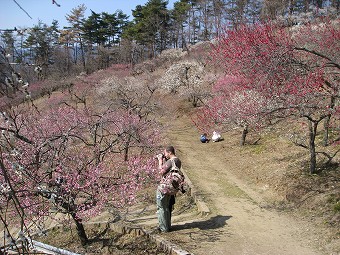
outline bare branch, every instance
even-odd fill
[[[307,51],[305,52],[311,53],[322,58],[326,59],[330,61],[330,63],[327,63],[327,64],[337,68],[340,69],[340,65],[339,64],[334,62],[333,60],[326,56],[320,53],[313,50],[310,50],[303,47],[295,47],[296,50]]]
[[[33,19],[28,13],[25,9],[22,8],[20,4],[18,4],[16,0],[12,0],[18,5],[18,7],[24,11],[27,15],[29,18]]]

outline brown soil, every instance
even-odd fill
[[[161,234],[160,236],[192,254],[199,255],[213,254],[254,255],[340,255],[340,171],[336,166],[333,171],[318,175],[307,175],[308,156],[306,151],[293,145],[280,135],[284,127],[276,133],[274,129],[262,134],[260,140],[256,142],[260,136],[249,134],[247,146],[239,146],[240,132],[235,130],[223,134],[224,140],[220,142],[203,144],[199,142],[199,133],[190,120],[192,107],[185,104],[173,115],[168,112],[176,111],[177,105],[172,98],[162,97],[162,103],[166,105],[167,117],[177,115],[171,123],[167,143],[175,146],[182,161],[184,170],[210,210],[210,215],[201,216],[188,195],[178,197],[172,221],[173,227],[170,233]],[[65,228],[51,230],[46,238],[36,238],[55,246],[84,254],[114,254],[118,255],[133,254],[162,254],[164,253],[145,237],[138,237],[123,235],[99,228],[93,224],[88,226],[91,238],[96,238],[88,247],[80,247],[75,230],[67,232]],[[127,215],[124,223],[141,226],[149,229],[157,226],[156,210],[152,193],[149,203],[140,205]],[[92,222],[106,222],[113,216],[106,213],[95,218]],[[141,80],[150,78],[147,73]],[[337,205],[337,210],[332,209]]]
[[[293,255],[340,254],[340,246],[339,231],[324,224],[323,219],[318,211],[308,211],[306,207],[288,207],[286,195],[289,190],[289,183],[294,181],[294,175],[301,176],[301,165],[305,160],[302,156],[305,152],[287,142],[283,139],[271,137],[270,144],[262,140],[256,145],[239,146],[239,132],[232,132],[223,134],[225,140],[220,142],[203,144],[199,142],[199,133],[192,124],[189,117],[181,113],[173,123],[169,141],[178,149],[177,153],[182,160],[184,169],[193,183],[200,191],[202,197],[212,212],[209,216],[189,222],[174,222],[174,232],[165,235],[170,240],[193,254],[262,254]],[[332,184],[331,194],[340,190],[339,179]],[[321,212],[327,212],[321,208]]]
[[[325,223],[331,216],[331,212],[307,196],[315,193],[306,191],[306,185],[299,184],[299,179],[316,181],[301,170],[306,162],[305,152],[289,143],[285,139],[266,135],[255,145],[239,146],[239,133],[235,131],[223,134],[224,140],[220,142],[203,144],[199,142],[199,133],[192,124],[189,117],[181,112],[173,122],[168,138],[168,144],[173,144],[177,149],[177,154],[183,162],[183,168],[198,191],[201,198],[211,211],[209,215],[201,216],[197,210],[191,198],[186,194],[178,197],[172,221],[172,232],[161,234],[161,237],[194,255],[221,254],[244,255],[248,254],[269,255],[340,255],[340,234],[337,228]],[[59,239],[54,232],[55,245],[85,254],[164,254],[153,242],[143,237],[136,237],[128,235],[119,235],[109,232],[85,249],[75,247],[79,242],[74,231],[70,241],[63,244],[57,242],[66,238],[62,234]],[[157,226],[156,209],[151,194],[149,203],[137,206],[126,215],[125,223],[149,229]],[[339,178],[330,183],[330,190],[323,189],[323,196],[339,192]],[[92,220],[96,222],[105,222],[110,216],[104,214]],[[333,225],[338,223],[339,212],[333,213]],[[292,198],[296,203],[288,203],[287,194]],[[258,140],[249,136],[248,142]],[[299,185],[305,189],[296,189]],[[296,201],[301,201],[298,207]]]
[[[85,227],[91,242],[85,247],[79,246],[79,241],[76,234],[76,231],[73,227],[72,229],[63,227],[55,228],[49,232],[48,236],[39,238],[39,241],[60,248],[79,254],[104,254],[127,255],[134,254],[138,255],[147,254],[152,254],[165,255],[164,251],[154,243],[148,240],[147,236],[136,236],[129,234],[120,234],[106,227],[105,223],[101,225],[96,224]]]

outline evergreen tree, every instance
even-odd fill
[[[84,38],[90,43],[95,43],[99,45],[104,44],[106,40],[106,34],[107,32],[104,20],[103,19],[103,13],[102,15],[95,12],[91,10],[91,15],[86,19],[84,21],[82,29],[84,33]]]
[[[167,48],[168,44],[168,34],[170,14],[167,8],[168,1],[158,0],[149,0],[145,6],[137,5],[135,10],[132,11],[134,19],[130,25],[125,32],[125,37],[135,41],[145,47],[145,51],[148,52],[148,57],[152,57],[163,50]]]
[[[1,34],[1,38],[3,42],[4,46],[4,48],[6,52],[11,54],[11,59],[9,60],[14,61],[15,59],[15,45],[14,47],[15,39],[12,30],[6,30]]]
[[[65,39],[64,40],[67,45],[67,51],[72,48],[73,52],[73,59],[75,64],[77,63],[79,54],[80,51],[80,53],[82,64],[84,71],[86,68],[85,53],[85,49],[82,36],[83,32],[82,29],[85,18],[85,12],[87,8],[84,4],[80,5],[75,8],[73,8],[70,14],[66,15],[67,22],[72,26],[63,31]],[[66,54],[68,55],[68,51]]]
[[[120,44],[121,40],[122,40],[122,36],[123,32],[128,26],[130,24],[129,17],[128,15],[124,14],[121,10],[117,10],[115,14],[116,14],[117,24],[116,29],[115,42]]]
[[[38,25],[34,26],[32,29],[28,30],[28,36],[23,45],[25,48],[29,49],[31,61],[38,65],[48,66],[53,60],[54,50],[58,43],[59,34],[58,25],[58,21],[54,20],[51,26],[49,26],[39,21]]]
[[[188,15],[190,8],[188,1],[184,0],[179,1],[174,3],[174,8],[171,12],[171,26],[172,34],[171,41],[174,47],[176,48],[178,47],[183,48],[187,47],[186,44],[187,39],[185,36],[185,32],[184,28],[188,25],[187,21],[188,19]]]

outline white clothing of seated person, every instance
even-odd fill
[[[211,139],[213,142],[217,142],[221,140],[222,137],[221,136],[218,132],[214,131],[213,130],[213,134]]]

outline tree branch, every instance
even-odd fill
[[[30,144],[34,143],[29,139],[24,136],[23,136],[19,134],[18,133],[17,131],[5,128],[0,127],[1,132],[2,130],[7,131],[11,133],[17,138],[29,144]]]
[[[328,64],[332,64],[333,66],[338,68],[339,69],[340,69],[340,65],[334,62],[333,60],[326,56],[320,53],[313,50],[310,50],[303,47],[294,47],[294,49],[304,51],[315,55],[328,60],[332,63],[328,63]]]
[[[28,17],[32,19],[32,18],[25,9],[24,9],[20,6],[21,5],[17,3],[16,0],[12,0],[18,5],[18,7],[24,11],[27,15]]]

